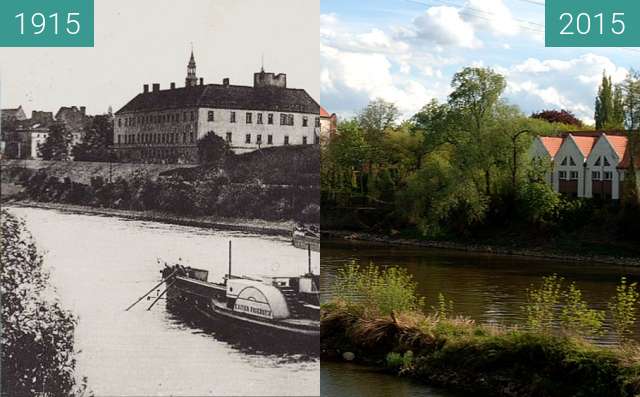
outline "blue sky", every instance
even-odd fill
[[[396,103],[404,117],[409,117],[434,97],[442,102],[450,92],[450,82],[453,74],[466,66],[490,67],[506,76],[508,85],[504,96],[509,102],[517,105],[527,114],[544,109],[568,109],[587,122],[592,122],[594,98],[604,69],[617,83],[624,78],[630,68],[640,69],[640,49],[600,48],[544,48],[544,0],[371,0],[367,1],[345,0],[321,0],[321,101],[327,109],[347,118],[365,106],[370,99],[381,98]]]

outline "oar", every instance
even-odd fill
[[[151,309],[161,298],[175,282],[175,280],[168,285],[162,293],[157,296],[157,297],[148,308],[147,311],[150,311]]]
[[[167,277],[163,279],[156,285],[150,290],[141,297],[127,308],[126,307],[125,312],[129,310],[143,299],[152,292],[163,283],[168,279],[172,277],[178,270],[177,268],[176,270]]]

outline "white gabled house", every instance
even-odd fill
[[[559,136],[539,136],[535,138],[529,152],[531,159],[542,159],[552,164],[552,170],[546,179],[556,192],[573,197],[600,198],[600,199],[617,200],[622,197],[622,188],[625,175],[630,163],[630,157],[628,147],[628,137],[621,131],[587,131],[565,133]]]
[[[627,144],[627,136],[610,136],[603,133],[596,143],[587,160],[586,167],[589,171],[586,176],[585,197],[589,197],[616,200],[620,198],[621,186],[624,172],[619,170],[618,167],[625,155]]]

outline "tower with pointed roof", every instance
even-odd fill
[[[194,54],[192,48],[191,55],[187,68],[187,76],[185,80],[185,86],[188,87],[193,87],[197,85],[197,81],[198,81],[196,74],[196,64]]]

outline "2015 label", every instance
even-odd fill
[[[587,13],[579,13],[575,19],[571,13],[566,12],[560,15],[560,20],[567,23],[560,33],[562,35],[571,35],[576,34],[587,35],[592,32],[592,17]],[[614,12],[611,17],[610,26],[610,32],[616,35],[620,35],[624,34],[626,27],[624,20],[624,13],[618,12]],[[605,33],[604,13],[600,13],[593,16],[594,21],[598,23],[599,29],[598,31],[600,35],[604,35]]]

